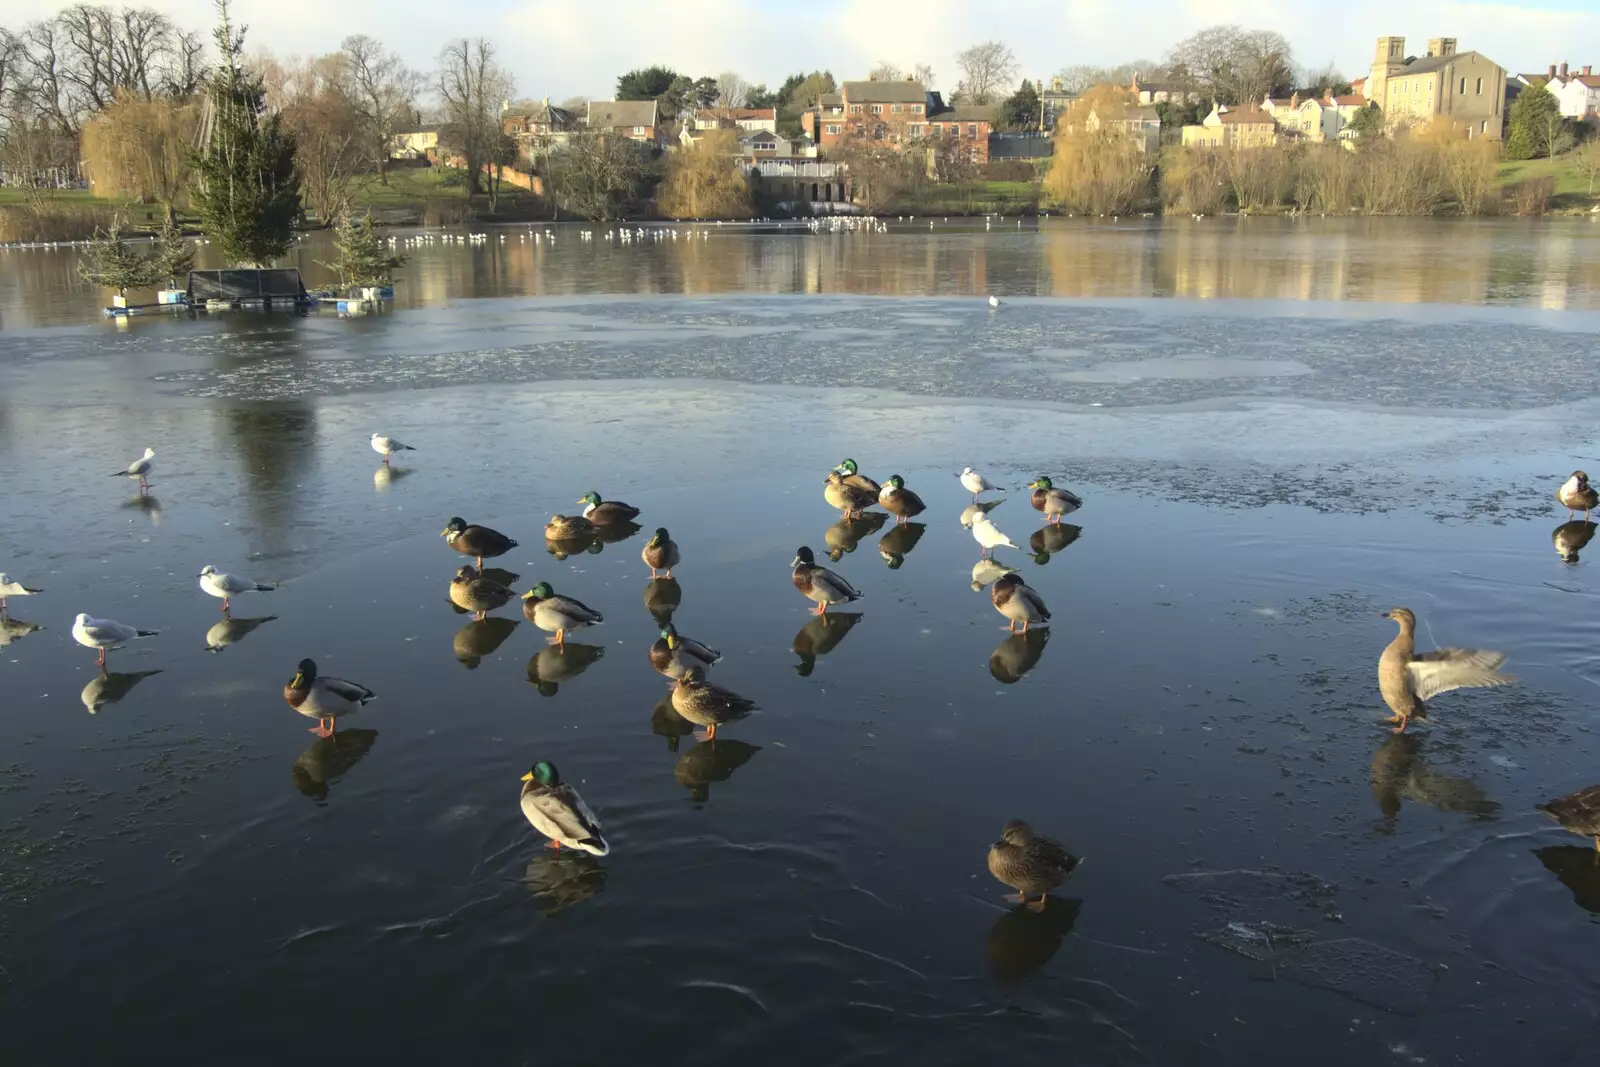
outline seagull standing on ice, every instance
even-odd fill
[[[72,630],[73,638],[82,646],[99,649],[98,665],[104,669],[106,662],[106,653],[134,639],[155,636],[159,631],[138,629],[110,619],[94,619],[81,612],[76,617]]]
[[[6,574],[0,571],[0,612],[4,612],[8,598],[12,597],[36,595],[43,591],[38,588],[30,588],[12,579]]]
[[[1002,546],[1018,548],[1015,543],[988,519],[986,515],[979,515],[972,520],[971,529],[973,536],[980,545],[980,555],[988,555],[994,548]]]
[[[389,464],[391,454],[395,452],[415,450],[413,446],[405,444],[394,438],[375,432],[371,436],[371,446],[373,450],[383,455],[385,464]]]
[[[109,476],[116,477],[138,477],[141,489],[149,489],[148,476],[153,468],[154,449],[147,447],[144,452],[142,458],[130,464],[123,470],[114,472]]]
[[[989,307],[997,309],[1001,306],[1001,300],[996,296],[991,294],[988,298]]]
[[[219,572],[211,565],[206,565],[198,575],[200,588],[208,594],[223,599],[222,611],[227,612],[231,609],[231,599],[241,593],[255,591],[274,591],[277,585],[258,583],[250,579],[231,574]]]
[[[986,491],[1001,490],[1001,488],[988,482],[986,478],[968,466],[963,468],[959,476],[960,483],[973,495],[975,501],[980,494]]]

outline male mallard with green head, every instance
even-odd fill
[[[284,687],[283,694],[289,706],[301,714],[318,720],[319,725],[309,731],[320,737],[332,737],[336,718],[355,711],[376,697],[372,691],[361,685],[340,679],[318,676],[316,663],[310,659],[304,659],[298,663],[294,678]]]
[[[1588,521],[1590,511],[1600,505],[1600,495],[1589,483],[1587,474],[1583,470],[1575,471],[1557,492],[1558,503],[1569,508],[1569,521],[1573,518],[1574,511],[1583,509],[1585,521]]]
[[[532,827],[549,840],[547,847],[560,848],[564,846],[600,856],[609,854],[609,846],[602,833],[601,822],[592,812],[573,786],[562,781],[559,770],[549,761],[538,761],[522,778],[520,801],[521,810]]]
[[[640,514],[640,509],[619,501],[603,501],[597,491],[591,490],[577,501],[586,505],[581,516],[594,525],[606,525],[630,522]]]
[[[1594,838],[1597,855],[1600,854],[1600,785],[1596,785],[1536,806],[1536,810],[1542,811],[1568,831],[1580,835]]]
[[[515,595],[511,589],[483,576],[471,565],[460,567],[450,585],[450,598],[453,603],[464,610],[474,613],[476,618],[483,619],[489,611],[498,609],[507,603]]]
[[[877,494],[847,483],[836,469],[831,472],[825,482],[825,499],[829,505],[842,511],[846,519],[859,517],[863,510],[877,502]]]
[[[641,558],[651,569],[651,579],[658,578],[658,571],[665,573],[659,576],[670,580],[672,568],[681,561],[678,547],[665,528],[657,528],[652,537],[644,546],[641,553]]]
[[[845,484],[875,497],[881,492],[881,486],[876,481],[858,472],[857,463],[852,459],[848,458],[832,470],[841,475]]]
[[[841,576],[830,570],[815,564],[813,551],[809,547],[801,546],[792,562],[792,582],[801,593],[816,602],[818,606],[812,613],[818,615],[823,614],[829,604],[838,604],[863,599],[864,595]]]
[[[1382,653],[1378,666],[1380,694],[1393,713],[1388,722],[1397,723],[1394,732],[1404,732],[1411,718],[1427,720],[1424,702],[1436,695],[1461,688],[1499,686],[1514,682],[1517,678],[1497,671],[1507,658],[1504,653],[1486,650],[1446,648],[1420,654],[1415,651],[1416,616],[1409,608],[1397,607],[1383,614],[1400,626],[1398,634]]]
[[[703,668],[693,667],[678,678],[672,693],[672,707],[682,718],[705,728],[694,735],[701,740],[714,740],[717,727],[742,719],[756,708],[756,703],[729,690],[705,681]]]
[[[878,501],[886,511],[895,516],[897,524],[903,524],[925,511],[925,504],[919,496],[905,487],[903,478],[895,473],[878,493]]]
[[[466,524],[461,517],[452,517],[441,535],[450,547],[464,555],[475,557],[477,570],[483,570],[483,559],[497,557],[517,546],[518,542],[488,527]]]
[[[987,857],[988,870],[996,879],[1018,891],[1014,898],[1038,913],[1044,911],[1048,891],[1060,887],[1082,862],[1055,840],[1034,831],[1027,823],[1020,820],[1011,820],[1005,824],[1000,838],[991,845]]]
[[[992,603],[997,611],[1009,620],[1008,631],[1016,632],[1016,623],[1022,622],[1022,633],[1027,633],[1030,625],[1041,625],[1050,621],[1051,615],[1039,594],[1025,583],[1015,571],[1003,574],[995,580],[991,590]]]
[[[547,541],[558,541],[576,539],[588,539],[593,537],[595,530],[594,524],[588,519],[582,516],[567,516],[557,514],[547,524],[544,531]]]
[[[697,667],[703,669],[719,661],[722,657],[721,653],[693,639],[681,637],[669,621],[661,630],[660,637],[649,649],[649,659],[654,669],[669,678],[675,680],[683,676],[690,670]]]
[[[524,617],[536,626],[555,635],[549,641],[553,644],[563,644],[566,631],[603,623],[603,615],[573,598],[556,595],[548,582],[541,582],[522,596]]]
[[[1081,498],[1065,489],[1054,487],[1049,477],[1041,476],[1028,486],[1032,490],[1031,503],[1035,509],[1045,514],[1047,521],[1058,525],[1062,517],[1075,511],[1082,506]]]

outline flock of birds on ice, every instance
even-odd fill
[[[1496,651],[1456,648],[1416,651],[1416,615],[1400,606],[1383,614],[1398,625],[1398,633],[1378,658],[1378,687],[1397,734],[1428,715],[1428,700],[1454,689],[1503,686],[1516,680],[1499,670],[1507,657]],[[501,532],[455,517],[440,534],[451,549],[474,560],[458,569],[449,589],[452,602],[479,619],[519,598],[524,617],[562,648],[568,633],[604,623],[603,613],[541,581],[520,596],[484,573],[483,561],[505,554],[520,543]],[[755,701],[707,680],[707,671],[723,658],[719,651],[678,633],[668,618],[648,652],[651,665],[670,680],[672,708],[706,740],[714,741],[718,728],[739,721],[756,709]],[[1051,614],[1041,594],[990,555],[999,547],[1021,548],[988,516],[999,500],[984,501],[984,494],[1005,491],[969,466],[956,476],[973,499],[960,518],[980,548],[973,586],[990,585],[990,600],[1013,634],[1049,625]],[[523,777],[519,805],[528,822],[556,849],[567,848],[602,856],[610,852],[600,819],[550,760],[540,760]],[[1038,912],[1049,893],[1064,883],[1081,863],[1066,847],[1019,820],[1011,820],[990,847],[986,864],[993,876],[1017,891],[1013,899]],[[904,525],[925,512],[925,502],[896,474],[882,484],[860,473],[855,460],[847,459],[829,472],[823,484],[823,500],[849,520],[876,506]],[[337,721],[374,700],[375,692],[360,683],[324,675],[310,658],[301,660],[282,693],[289,708],[317,722],[311,733],[332,738]],[[791,563],[791,584],[815,605],[812,614],[825,617],[828,607],[861,601],[863,594],[843,575],[817,563],[811,547],[801,545]],[[604,527],[634,526],[641,509],[590,492],[580,499],[582,514],[553,516],[543,532],[549,542],[592,535]],[[1600,788],[1599,784],[1537,806],[1566,829],[1593,839],[1600,864]],[[70,629],[76,643],[94,650],[104,678],[108,652],[159,632],[79,613]],[[1081,498],[1042,475],[1029,484],[1031,504],[1051,529],[1083,505]],[[221,610],[228,614],[234,597],[274,590],[275,585],[205,567],[196,575],[200,591],[222,601]],[[669,578],[683,555],[667,530],[659,527],[641,549],[641,558],[652,576]],[[1593,536],[1589,513],[1600,501],[1585,472],[1576,470],[1555,495],[1570,514],[1583,510],[1583,524]],[[156,453],[148,447],[142,457],[110,476],[138,479],[141,492],[148,491]],[[10,599],[40,595],[45,591],[0,573],[0,620]],[[416,449],[390,436],[374,432],[369,442],[387,467],[393,454]]]

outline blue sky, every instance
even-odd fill
[[[972,42],[998,37],[1013,47],[1026,77],[1040,77],[1078,63],[1112,64],[1142,58],[1159,59],[1171,44],[1196,29],[1223,22],[1276,30],[1288,37],[1302,67],[1335,62],[1349,78],[1366,71],[1377,35],[1405,34],[1409,50],[1420,54],[1430,36],[1456,36],[1462,49],[1475,49],[1515,71],[1540,71],[1553,62],[1600,66],[1600,0],[1533,0],[1499,3],[1421,1],[1406,6],[1372,0],[1342,0],[1327,4],[1287,4],[1279,0],[1146,0],[1137,4],[1099,0],[802,0],[695,0],[674,4],[642,0],[455,0],[445,3],[406,0],[234,0],[235,16],[251,26],[249,44],[285,57],[333,50],[345,33],[366,32],[386,41],[416,66],[430,70],[443,41],[466,33],[495,41],[523,97],[609,96],[620,71],[659,62],[698,76],[733,69],[749,80],[778,84],[789,71],[829,68],[839,77],[860,77],[877,60],[933,66],[937,87],[948,89],[958,80],[953,55]],[[166,12],[186,26],[208,27],[214,18],[209,0],[135,0]],[[10,0],[0,21],[13,28],[66,6],[64,0]]]

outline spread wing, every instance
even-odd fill
[[[1514,676],[1501,673],[1497,670],[1506,660],[1505,654],[1496,651],[1453,648],[1444,648],[1416,656],[1406,664],[1417,698],[1425,701],[1438,694],[1461,688],[1492,687],[1511,683],[1516,680]]]

